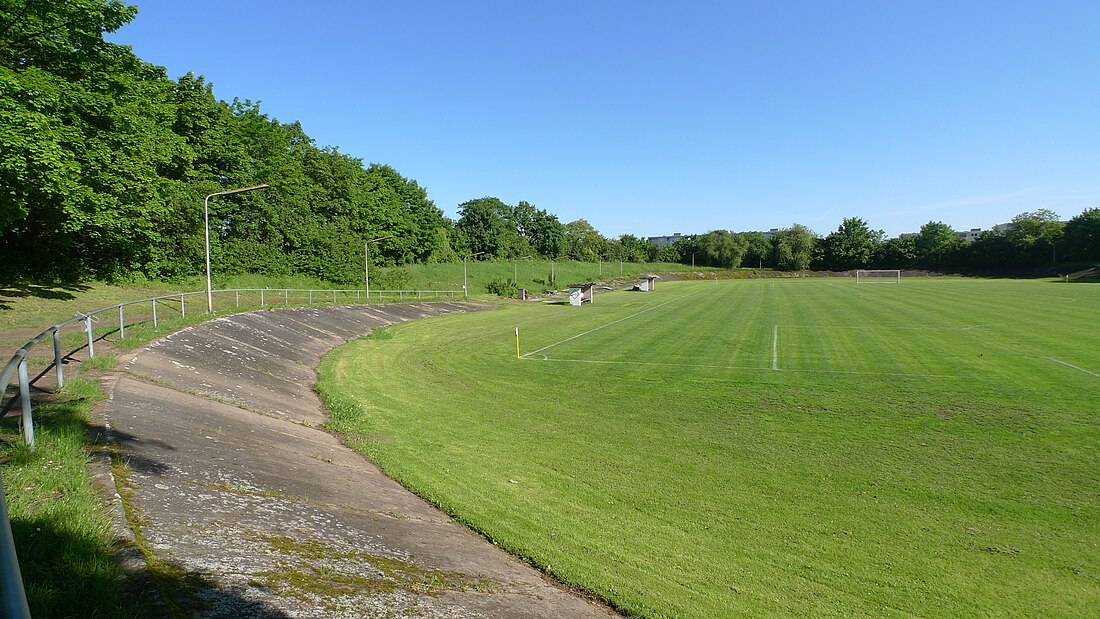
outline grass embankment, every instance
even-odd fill
[[[126,578],[117,565],[113,554],[118,543],[112,534],[110,521],[101,508],[102,500],[93,489],[87,467],[89,460],[88,430],[91,408],[103,397],[95,381],[71,377],[50,402],[39,405],[35,411],[36,451],[22,445],[17,419],[8,416],[0,425],[0,463],[11,524],[30,609],[34,617],[140,617],[142,613],[137,601],[127,594]]]
[[[659,284],[656,292],[599,294],[591,306],[526,305],[399,325],[335,351],[322,363],[320,390],[330,406],[333,427],[392,476],[504,547],[570,583],[594,592],[622,609],[644,617],[721,617],[767,615],[1086,616],[1100,606],[1100,432],[1095,419],[1100,393],[1100,334],[1092,325],[1100,311],[1100,287],[1038,282],[938,279],[865,287],[838,280],[759,281]],[[524,361],[515,357],[514,326],[523,336]]]

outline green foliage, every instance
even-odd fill
[[[575,260],[587,262],[597,262],[604,253],[606,239],[588,222],[583,218],[569,223],[564,226],[565,250],[565,255]]]
[[[694,240],[697,250],[695,263],[700,266],[711,266],[720,268],[733,269],[739,267],[747,248],[744,239],[725,230],[715,230],[702,235]]]
[[[844,219],[836,231],[826,236],[823,242],[823,266],[827,269],[844,271],[869,267],[884,237],[884,232],[871,230],[863,219],[854,217]]]
[[[773,237],[774,257],[776,268],[787,271],[796,271],[808,269],[814,257],[816,235],[806,227],[795,223],[791,228],[779,230]]]
[[[1100,208],[1090,208],[1070,220],[1066,225],[1064,230],[1067,258],[1096,262],[1100,262]]]
[[[490,293],[503,297],[510,298],[517,296],[518,292],[518,287],[514,281],[504,278],[497,278],[488,282],[485,289]]]
[[[954,261],[954,253],[960,244],[958,237],[952,228],[941,222],[930,221],[921,227],[919,234],[916,238],[915,247],[919,264],[926,268],[937,268],[949,265]]]

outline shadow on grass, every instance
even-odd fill
[[[12,309],[10,303],[14,299],[30,297],[55,300],[72,300],[76,298],[74,293],[86,291],[90,286],[78,283],[53,282],[39,284],[17,283],[0,283],[0,310]]]

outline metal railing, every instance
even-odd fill
[[[35,443],[30,387],[40,378],[54,368],[57,387],[64,386],[64,362],[71,353],[62,353],[61,329],[80,322],[86,335],[88,358],[95,358],[95,342],[107,334],[95,337],[93,323],[98,315],[117,313],[119,339],[126,337],[126,308],[148,304],[151,309],[151,321],[155,330],[159,326],[158,305],[168,306],[182,318],[187,316],[187,298],[207,294],[204,290],[166,295],[116,304],[86,313],[77,312],[74,317],[45,329],[26,343],[12,356],[0,374],[0,418],[18,401],[21,407],[21,427],[24,442],[33,450]],[[261,307],[280,304],[286,306],[317,303],[370,303],[376,296],[379,303],[412,301],[465,298],[466,292],[462,290],[373,290],[368,293],[358,290],[253,288],[218,290],[212,292],[222,298],[233,293],[235,308],[241,308],[241,296],[259,293]],[[21,619],[30,617],[10,527],[2,484],[0,479],[0,594],[0,619]],[[31,379],[28,367],[28,355],[33,348],[48,338],[53,338],[53,363]],[[11,384],[13,376],[17,378],[18,390],[4,405],[3,398]],[[130,322],[130,326],[150,321],[147,315]]]

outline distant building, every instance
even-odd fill
[[[657,248],[661,248],[683,239],[691,239],[693,235],[684,235],[678,232],[670,236],[654,236],[648,237],[648,241],[652,244],[656,245]]]
[[[959,239],[964,242],[972,242],[978,238],[982,232],[981,228],[972,228],[967,231],[956,231],[956,234]]]
[[[775,236],[780,230],[779,228],[773,228],[766,232],[762,232],[762,233],[765,237],[770,239],[771,238]]]
[[[1014,223],[1008,222],[1010,223],[1006,223],[998,224],[993,226],[993,230],[997,232],[1004,233],[1010,231],[1014,227]]]
[[[909,232],[911,233],[902,233],[898,235],[898,238],[914,238],[919,237],[920,233],[915,233]]]

